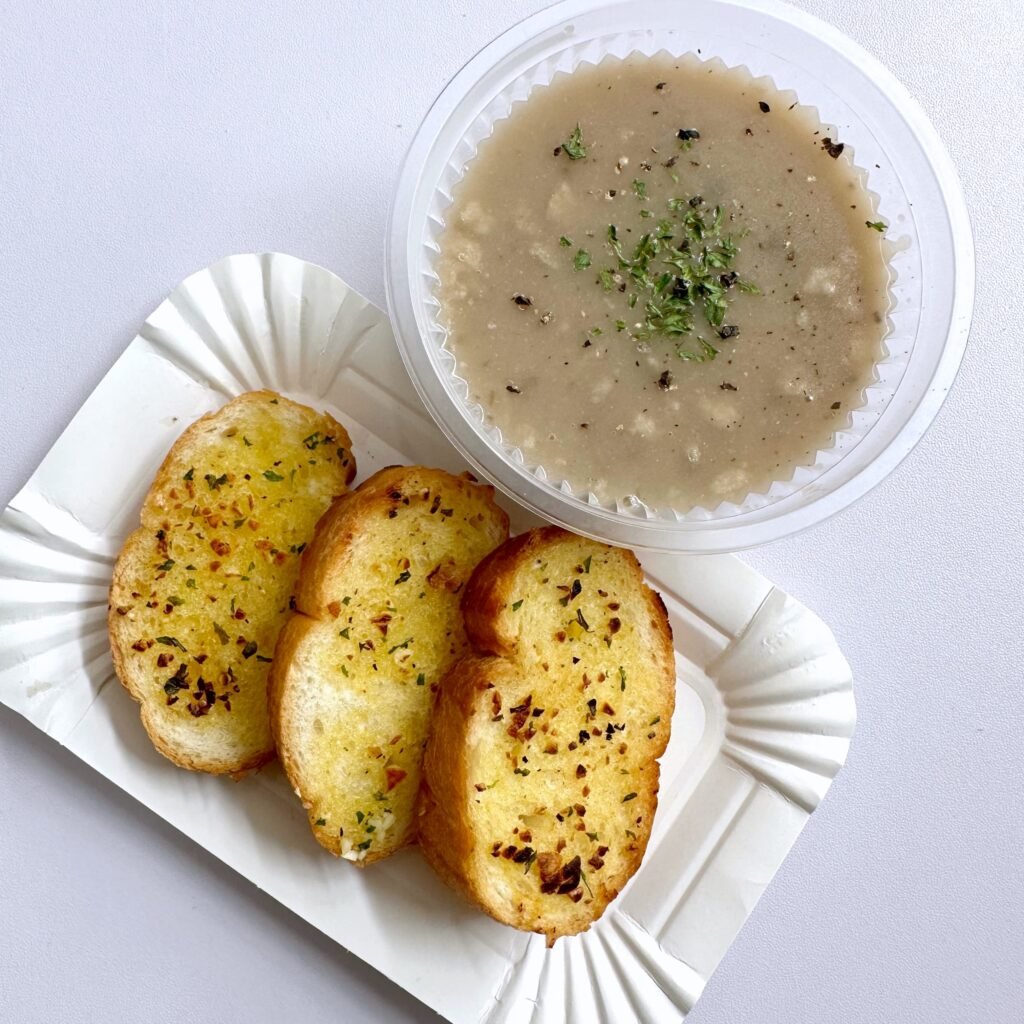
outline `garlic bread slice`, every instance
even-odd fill
[[[661,598],[645,584],[634,554],[547,526],[512,539],[478,565],[462,601],[469,640],[478,652],[457,662],[442,683],[425,758],[419,830],[422,850],[443,878],[498,921],[546,935],[549,941],[586,930],[638,869],[646,848],[657,804],[659,758],[665,750],[674,705],[675,671],[670,624]]]
[[[306,809],[314,836],[328,851],[362,866],[387,856],[415,838],[414,809],[434,693],[445,671],[467,648],[459,604],[460,593],[478,562],[508,536],[508,517],[493,501],[493,489],[435,469],[403,467],[385,469],[336,502],[323,518],[305,555],[296,594],[296,611],[280,634],[271,675],[271,716],[281,762]]]
[[[287,617],[302,553],[321,514],[352,479],[356,468],[346,430],[331,417],[266,390],[246,393],[189,426],[167,454],[142,505],[140,526],[128,537],[116,563],[110,593],[109,632],[116,673],[140,707],[142,722],[158,750],[181,767],[214,773],[240,773],[262,765],[274,756],[266,693],[268,671],[279,629]]]

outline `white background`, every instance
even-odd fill
[[[693,1024],[909,1024],[954,1021],[1017,1024],[1024,1019],[1024,436],[1024,362],[1022,14],[1020,1],[799,0],[799,6],[834,22],[888,64],[928,110],[961,170],[977,236],[979,293],[974,330],[962,373],[932,431],[901,468],[858,506],[812,532],[758,551],[748,560],[831,622],[858,677],[860,722],[849,761],[688,1019]],[[543,5],[542,0],[425,0],[380,5],[350,1],[62,3],[11,0],[0,23],[0,506],[11,498],[152,308],[187,274],[231,252],[281,250],[322,263],[382,305],[382,235],[398,162],[421,115],[455,69],[500,30]],[[340,1021],[428,1021],[433,1014],[242,880],[5,708],[0,708],[0,1022],[18,1024]]]

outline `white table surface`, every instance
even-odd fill
[[[799,6],[831,20],[887,63],[919,99],[943,134],[963,177],[977,238],[979,291],[972,340],[960,377],[932,430],[904,465],[856,507],[813,531],[746,556],[756,566],[831,622],[859,679],[859,725],[850,759],[688,1019],[695,1024],[909,1024],[953,1021],[1017,1024],[1024,1019],[1024,441],[1024,316],[1022,312],[1022,19],[1020,0],[943,4],[928,0],[799,0]],[[0,505],[10,499],[157,302],[185,275],[230,252],[281,250],[323,263],[382,305],[382,236],[396,168],[417,122],[448,77],[480,46],[544,0],[422,0],[397,4],[137,0],[133,3],[25,1],[4,6],[0,41]],[[0,709],[0,1021],[19,1024],[341,1021],[429,1021],[433,1014],[202,851],[4,707]]]

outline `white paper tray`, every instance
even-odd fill
[[[414,849],[361,872],[326,855],[310,837],[305,816],[276,765],[239,784],[177,770],[150,747],[134,705],[113,675],[104,622],[112,560],[136,520],[142,497],[164,453],[188,423],[241,391],[266,386],[334,413],[350,429],[361,479],[385,464],[418,462],[458,470],[466,468],[420,406],[401,364],[386,316],[325,269],[281,254],[232,256],[185,280],[155,312],[81,409],[27,484],[0,517],[0,699],[275,898],[454,1022],[675,1022],[687,1013],[845,759],[856,718],[850,671],[829,630],[815,616],[732,556],[646,558],[644,567],[665,598],[675,632],[679,686],[671,743],[663,761],[661,801],[649,850],[639,873],[592,930],[545,950],[544,940],[501,926],[465,904],[440,884]],[[514,531],[531,524],[527,515],[511,507]]]

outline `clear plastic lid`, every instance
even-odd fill
[[[632,547],[689,553],[734,551],[783,537],[820,521],[848,506],[886,476],[911,450],[936,415],[958,369],[967,340],[974,294],[973,240],[958,177],[934,129],[908,92],[871,56],[827,24],[774,0],[692,0],[683,8],[674,0],[649,0],[645,3],[567,0],[518,24],[486,47],[451,80],[427,114],[412,143],[401,172],[387,236],[386,282],[390,315],[403,359],[426,407],[452,442],[486,478],[534,512],[580,533]],[[594,494],[575,494],[567,482],[550,479],[542,466],[529,465],[471,399],[439,322],[434,266],[451,192],[496,121],[508,115],[511,105],[561,72],[611,56],[663,52],[678,56],[691,51],[766,77],[817,110],[868,172],[868,183],[895,244],[891,261],[894,307],[876,382],[865,391],[865,404],[814,463],[739,504],[725,503],[714,509],[653,510],[639,502],[602,503]]]

